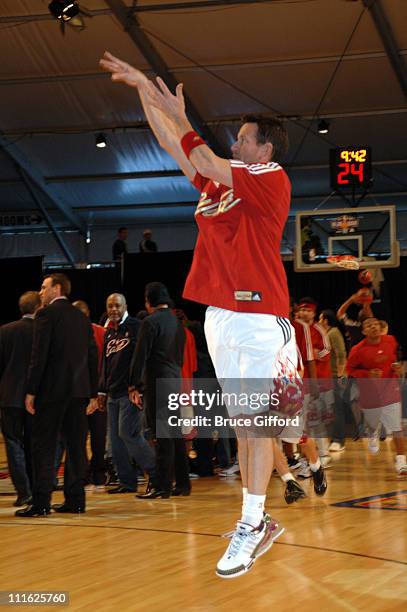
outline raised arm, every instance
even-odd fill
[[[112,81],[117,82],[122,82],[138,90],[143,109],[150,127],[157,139],[159,143],[173,158],[177,163],[184,174],[192,181],[196,175],[196,170],[183,152],[175,125],[162,111],[150,105],[147,94],[148,90],[155,87],[151,81],[139,70],[120,60],[106,51],[101,61],[100,59],[100,66],[106,71],[112,74]]]
[[[341,319],[346,315],[347,311],[349,308],[354,302],[354,294],[343,303],[337,311],[337,319]]]
[[[176,89],[176,95],[172,94],[162,79],[158,76],[157,81],[159,88],[153,86],[145,90],[146,100],[149,106],[161,111],[165,116],[169,118],[176,131],[178,140],[184,142],[183,151],[195,168],[199,174],[229,187],[233,187],[232,172],[229,160],[217,156],[195,132],[185,113],[185,103],[183,93],[183,85],[179,84]]]

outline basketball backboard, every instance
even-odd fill
[[[302,272],[322,271],[336,269],[326,259],[333,256],[351,255],[357,259],[361,268],[394,267],[399,267],[399,247],[396,237],[396,217],[395,206],[376,206],[299,212],[296,216],[296,245],[294,262],[296,271]]]

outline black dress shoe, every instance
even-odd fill
[[[39,507],[34,505],[30,505],[25,508],[15,511],[15,516],[20,517],[39,517],[46,516],[50,514],[50,508],[43,507]]]
[[[191,488],[175,487],[174,487],[171,492],[171,495],[174,496],[190,496],[191,494]]]
[[[61,504],[54,504],[51,506],[54,511],[58,513],[65,513],[78,514],[85,513],[85,507],[81,506],[72,506],[68,505],[65,503]]]
[[[108,491],[109,494],[116,494],[135,493],[136,491],[136,489],[131,489],[125,486],[121,485],[109,490]]]
[[[18,495],[17,499],[16,500],[13,504],[14,507],[20,507],[30,505],[32,502],[32,498],[31,496],[23,495]]]
[[[145,493],[143,494],[137,494],[136,497],[140,499],[146,499],[169,498],[171,495],[171,491],[164,491],[154,487],[148,487]]]

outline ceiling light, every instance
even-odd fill
[[[48,6],[50,12],[56,19],[60,19],[65,22],[69,21],[79,13],[79,7],[77,2],[69,0],[53,0]]]
[[[104,134],[103,133],[99,133],[96,137],[96,141],[95,143],[97,148],[105,148],[107,145],[106,138]]]
[[[327,134],[329,131],[329,123],[325,120],[323,119],[319,121],[318,126],[318,133],[323,134]]]

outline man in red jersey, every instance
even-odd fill
[[[301,320],[297,319],[292,321],[295,332],[296,341],[301,360],[303,364],[305,381],[304,392],[304,405],[305,407],[309,404],[311,395],[319,395],[319,390],[313,385],[313,381],[317,378],[314,352],[312,344],[311,333],[309,325]],[[289,439],[283,436],[283,441],[290,443],[300,444],[301,451],[305,456],[307,461],[297,476],[307,478],[312,476],[314,485],[314,490],[317,495],[324,495],[327,489],[327,483],[324,471],[314,439],[304,433],[302,437],[298,439]]]
[[[324,467],[331,461],[328,450],[328,440],[326,437],[326,427],[324,422],[324,418],[334,414],[334,399],[332,375],[330,364],[330,352],[331,348],[328,336],[323,327],[315,321],[317,305],[314,299],[310,297],[304,297],[299,302],[297,316],[298,320],[306,323],[309,327],[314,358],[315,374],[311,368],[312,361],[308,367],[310,379],[317,379],[318,395],[320,405],[323,413],[319,414],[317,420],[321,422],[316,426],[316,433],[318,436],[318,445],[321,461]]]
[[[184,173],[202,194],[195,214],[199,230],[192,266],[185,285],[184,297],[208,305],[205,328],[209,351],[224,394],[233,389],[232,381],[239,381],[241,390],[252,392],[266,391],[269,398],[275,371],[281,371],[281,364],[291,372],[295,371],[297,360],[294,332],[289,321],[289,301],[286,277],[280,254],[280,242],[289,211],[291,187],[288,177],[277,161],[284,156],[288,143],[284,125],[278,120],[252,116],[245,119],[232,150],[233,160],[224,159],[214,154],[192,127],[186,116],[181,84],[177,86],[176,95],[172,94],[159,77],[157,87],[140,72],[106,52],[100,63],[103,69],[112,73],[112,79],[137,88],[149,124],[160,144],[177,162]],[[272,524],[264,513],[266,492],[273,466],[273,441],[271,437],[256,437],[242,426],[236,430],[239,441],[239,459],[243,488],[243,510],[228,548],[216,567],[217,576],[231,579],[248,571],[259,556],[265,553],[272,544]],[[230,402],[227,406],[230,417],[256,414],[251,406]],[[261,414],[267,414],[270,407],[268,402]]]
[[[382,335],[380,323],[375,317],[368,317],[362,321],[362,329],[365,339],[351,349],[347,363],[347,370],[349,375],[358,379],[359,393],[359,403],[363,413],[365,422],[374,435],[369,439],[369,450],[374,454],[379,451],[378,432],[381,423],[387,431],[392,433],[396,453],[395,464],[396,472],[400,475],[407,475],[407,467],[401,417],[401,399],[399,381],[401,373],[401,366],[397,359],[397,343],[392,336]]]

